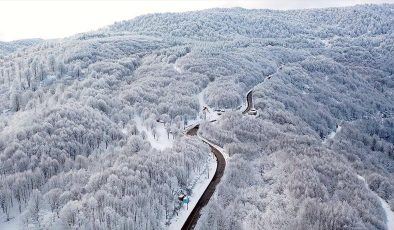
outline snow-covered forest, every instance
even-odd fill
[[[385,4],[323,9],[280,11],[269,10],[217,9],[183,13],[151,14],[120,22],[96,31],[79,34],[64,39],[44,40],[37,39],[0,43],[0,228],[39,229],[166,229],[181,208],[178,199],[179,190],[192,191],[195,179],[207,171],[207,159],[211,157],[210,148],[198,138],[184,135],[184,129],[194,122],[203,119],[202,100],[213,110],[226,110],[216,123],[202,123],[198,134],[221,147],[229,154],[223,179],[199,219],[196,229],[391,229],[386,214],[394,209],[394,5]],[[245,94],[252,90],[256,116],[243,116],[240,109],[246,101]],[[383,209],[380,197],[391,210]]]

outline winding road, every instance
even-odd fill
[[[253,108],[253,104],[252,99],[253,90],[252,90],[248,92],[247,97],[247,107],[242,113],[242,114],[246,114]]]
[[[206,206],[210,199],[214,193],[217,185],[220,181],[224,173],[226,162],[223,155],[220,151],[210,144],[203,140],[206,143],[210,146],[212,152],[217,160],[217,167],[214,175],[210,183],[198,201],[196,205],[188,217],[183,226],[181,230],[193,229],[197,222],[201,214],[201,209]],[[187,135],[193,136],[197,135],[199,124],[190,129],[187,133]]]
[[[196,205],[190,214],[182,227],[182,230],[194,229],[195,226],[198,220],[201,215],[202,208],[206,206],[214,193],[216,189],[216,187],[219,183],[224,173],[226,162],[223,153],[221,152],[214,146],[203,139],[200,138],[201,140],[209,145],[213,154],[217,160],[217,167],[214,175],[210,183],[202,195],[199,199]],[[252,90],[247,95],[247,108],[241,114],[247,114],[253,106],[252,101]],[[192,136],[196,136],[199,128],[199,123],[186,132],[187,135]]]

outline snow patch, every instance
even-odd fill
[[[342,127],[340,126],[339,125],[336,129],[336,131],[331,132],[328,136],[329,139],[333,139],[336,135],[337,133],[341,131]]]
[[[13,114],[13,116],[8,119],[7,122],[8,123],[0,133],[0,137],[3,138],[7,139],[9,137],[6,137],[12,135],[17,131],[22,129],[26,126],[33,123],[36,118],[36,113],[31,113],[31,111],[20,111],[18,112]]]
[[[44,80],[43,79],[40,83],[40,86],[44,86],[43,85],[47,86],[52,84],[57,80],[57,76],[53,75],[49,75],[45,77]]]
[[[331,46],[330,41],[332,40],[328,39],[322,39],[321,41],[324,45],[325,48],[331,48],[332,44]]]
[[[180,74],[182,73],[182,69],[177,65],[177,63],[176,61],[173,65],[174,70]]]
[[[342,127],[338,125],[335,131],[333,131],[324,139],[322,143],[325,144],[327,143],[327,140],[333,139],[336,135],[338,133],[341,131]]]
[[[140,132],[144,131],[147,135],[147,139],[150,143],[152,147],[158,150],[163,150],[167,148],[171,148],[173,145],[173,141],[174,141],[172,137],[168,138],[167,133],[165,127],[163,123],[157,123],[157,132],[156,137],[155,139],[151,131],[146,127],[143,124],[142,118],[137,116],[134,119],[136,123],[137,128]]]
[[[219,120],[222,115],[227,111],[223,110],[224,111],[219,113],[209,106],[207,104],[204,99],[204,94],[205,88],[204,90],[200,92],[197,96],[200,106],[200,111],[198,117],[198,119],[194,121],[195,123],[196,124],[204,120],[204,116],[203,109],[206,108],[207,108],[208,111],[206,113],[206,121],[212,121]],[[245,103],[244,103],[239,107],[236,109],[242,112],[247,108],[248,104],[246,99]],[[251,90],[244,94],[245,97],[243,98],[247,98],[247,96],[252,90]]]
[[[10,218],[12,218],[8,221],[6,221],[6,217],[4,213],[2,212],[0,212],[0,229],[9,230],[17,230],[22,228],[23,226],[21,218],[21,212],[20,214],[17,208],[17,205],[16,205],[10,209]]]
[[[204,91],[206,90],[203,90],[197,95],[200,106],[199,118],[200,117],[202,117],[204,120],[204,114],[203,109],[205,108],[207,109],[206,114],[206,119],[207,121],[211,121],[219,119],[220,115],[212,108],[207,105],[204,99]]]

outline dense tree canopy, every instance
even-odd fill
[[[164,229],[181,207],[176,197],[179,190],[192,191],[195,178],[205,172],[210,148],[196,137],[183,136],[182,129],[200,116],[204,103],[213,109],[226,111],[217,122],[200,125],[200,135],[225,149],[229,157],[224,177],[198,222],[197,229],[386,229],[384,212],[375,193],[394,208],[394,61],[393,57],[394,31],[394,6],[385,4],[342,8],[285,11],[233,9],[214,9],[196,12],[146,15],[129,21],[123,21],[96,31],[56,40],[29,40],[0,44],[0,204],[2,212],[0,222],[7,222],[16,217],[21,223],[20,228],[65,229]],[[246,93],[252,90],[257,116],[241,115],[240,108],[245,102]],[[157,149],[153,144],[160,136],[172,144],[169,148]],[[369,190],[357,176],[364,176],[369,186]]]

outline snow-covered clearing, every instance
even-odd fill
[[[37,223],[30,222],[27,226],[24,222],[25,215],[22,209],[22,213],[19,212],[16,206],[11,209],[10,217],[13,218],[9,221],[0,222],[0,230],[21,230],[19,229],[28,230],[48,229],[53,230],[62,230],[66,228],[58,217],[57,219],[56,213],[51,212],[48,205],[44,203],[42,209],[39,214],[40,226],[41,227],[37,227]],[[2,212],[0,215],[0,220],[5,220],[5,217]]]
[[[178,215],[173,217],[169,226],[168,225],[168,229],[172,230],[177,230],[181,229],[184,223],[185,222],[197,203],[200,198],[206,189],[213,178],[213,176],[215,173],[217,166],[216,159],[213,155],[212,157],[210,157],[208,162],[209,172],[209,177],[208,179],[208,175],[205,171],[202,174],[195,178],[195,181],[191,184],[195,184],[192,188],[192,194],[188,197],[190,198],[190,202],[188,205],[188,207],[184,204],[180,210],[178,214]]]
[[[14,114],[11,118],[7,120],[7,126],[6,126],[1,130],[0,131],[0,137],[4,137],[9,135],[16,131],[20,130],[24,127],[33,122],[36,117],[35,114],[30,113],[26,111],[21,111],[18,113]]]
[[[135,117],[134,119],[136,123],[137,129],[140,131],[144,131],[147,135],[147,139],[150,143],[152,147],[158,150],[162,150],[167,148],[171,148],[173,145],[173,139],[171,135],[170,134],[170,138],[168,138],[167,133],[165,127],[163,123],[157,123],[156,132],[156,138],[154,137],[152,133],[143,123],[142,118],[138,117]]]
[[[219,119],[221,115],[218,114],[218,112],[214,111],[214,109],[210,107],[205,103],[204,96],[204,90],[202,90],[197,96],[200,105],[200,109],[196,119],[190,120],[188,121],[188,125],[186,126],[184,131],[186,132],[188,129],[196,125],[201,123],[203,121],[214,121]],[[204,112],[203,109],[206,108],[206,117],[204,116]]]
[[[174,70],[180,74],[182,73],[182,69],[177,65],[177,62],[175,62],[173,66]]]
[[[324,139],[322,143],[325,144],[326,144],[328,140],[333,139],[336,135],[338,133],[341,131],[342,127],[338,125],[335,131],[333,131]]]
[[[220,118],[225,112],[226,111],[218,113],[215,109],[208,106],[204,99],[204,93],[205,93],[203,89],[197,96],[200,106],[200,112],[197,120],[193,122],[198,123],[204,119],[204,114],[203,109],[205,108],[207,109],[206,114],[206,121],[214,121],[220,119]],[[244,94],[245,101],[246,100],[238,109],[238,110],[242,112],[243,111],[247,108],[248,105],[247,100],[246,99],[251,90]]]
[[[329,139],[333,139],[336,135],[337,133],[341,131],[342,127],[340,126],[339,125],[336,129],[336,131],[331,132],[328,136]]]
[[[16,230],[22,228],[21,215],[18,211],[17,206],[15,206],[15,207],[11,209],[10,216],[11,220],[9,221],[5,221],[6,218],[3,212],[1,213],[0,218],[0,227],[1,230]]]
[[[200,106],[200,115],[203,119],[204,118],[203,109],[206,108],[206,119],[207,121],[211,121],[219,119],[220,115],[212,108],[207,105],[204,99],[204,90],[198,94],[198,98]]]
[[[369,189],[369,187],[365,179],[365,178],[360,175],[357,175],[358,178],[363,181],[365,186],[378,197],[385,212],[387,220],[386,224],[388,230],[394,230],[394,211],[391,210],[389,204],[384,200],[376,194],[376,193]]]
[[[178,65],[178,62],[182,57],[180,57],[174,62],[173,67],[173,68],[177,73],[182,74],[183,72],[182,68]],[[184,57],[190,54],[188,53],[186,53],[183,57]]]

